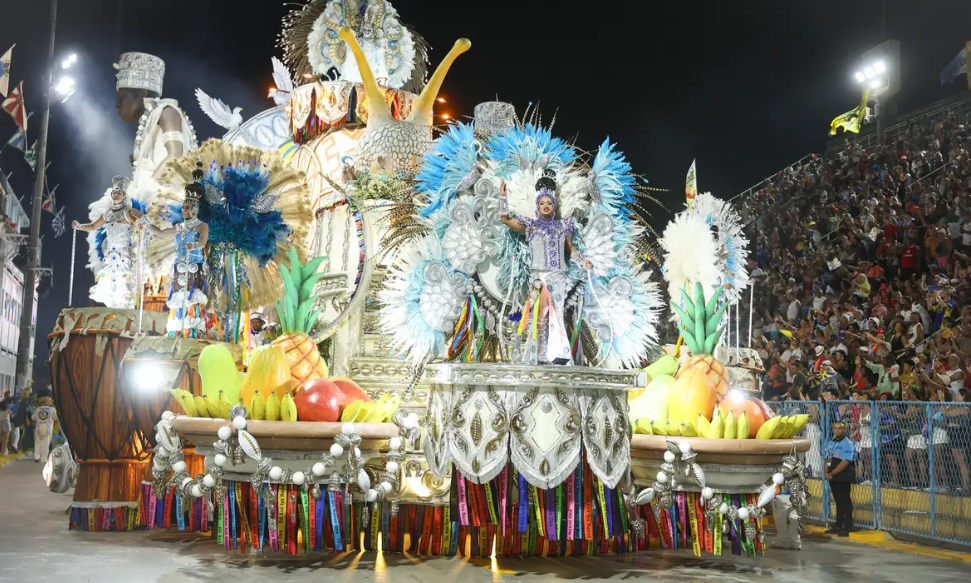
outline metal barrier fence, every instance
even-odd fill
[[[804,458],[810,474],[809,488],[813,495],[808,511],[809,518],[832,523],[835,511],[828,483],[824,478],[825,455],[831,438],[831,422],[837,420],[847,422],[847,435],[854,443],[857,453],[855,464],[856,482],[851,488],[854,526],[895,532],[964,545],[971,545],[971,473],[968,456],[971,451],[971,403],[948,402],[878,401],[781,401],[767,404],[780,415],[809,414],[810,421],[799,434],[811,441],[811,448]]]

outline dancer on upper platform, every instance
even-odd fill
[[[576,251],[571,240],[576,225],[571,217],[557,218],[555,171],[546,169],[536,183],[536,218],[510,216],[505,201],[505,182],[501,187],[503,205],[500,217],[501,222],[518,233],[525,234],[529,245],[530,257],[529,263],[538,322],[538,343],[533,347],[526,348],[528,353],[532,350],[538,362],[564,364],[572,360],[571,350],[564,320],[565,298],[573,283],[567,273],[567,250],[571,259],[587,270],[593,267],[592,262]]]
[[[96,283],[90,290],[91,299],[112,308],[131,309],[136,306],[136,290],[134,265],[134,248],[132,228],[144,214],[132,205],[132,201],[127,193],[131,182],[127,177],[117,176],[112,179],[112,185],[107,197],[110,201],[110,207],[100,213],[94,206],[103,207],[100,201],[92,206],[92,214],[98,217],[92,222],[84,224],[74,221],[72,227],[78,230],[97,233],[92,241],[91,264],[96,273]]]

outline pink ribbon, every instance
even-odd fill
[[[508,466],[502,468],[500,475],[499,491],[500,503],[500,512],[501,532],[503,537],[506,537],[507,521],[507,514],[508,478]]]
[[[575,522],[576,512],[575,495],[576,493],[575,474],[571,473],[567,481],[567,540],[574,540],[575,536]]]

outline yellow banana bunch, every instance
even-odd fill
[[[198,417],[199,415],[191,394],[182,389],[168,389],[168,391],[179,404],[182,408],[185,414],[190,417]]]
[[[653,430],[651,421],[646,418],[638,419],[635,425],[634,433],[638,434],[649,435],[653,434]]]
[[[779,423],[772,435],[771,439],[781,439],[785,436],[789,429],[790,417],[786,415],[781,417]]]
[[[289,392],[286,392],[280,403],[280,416],[282,421],[295,422],[297,421],[297,413],[296,406]]]
[[[219,404],[219,412],[220,418],[230,420],[230,411],[232,407],[232,403],[230,403],[225,393],[221,389],[218,394]]]
[[[725,419],[723,437],[727,439],[732,439],[737,438],[737,421],[734,415],[730,410],[725,413]]]
[[[204,417],[208,418],[212,416],[209,413],[207,404],[205,400],[202,396],[196,395],[192,397],[199,417]]]
[[[724,419],[719,408],[714,409],[713,417],[707,433],[707,438],[712,439],[721,439],[724,435]]]
[[[266,399],[257,391],[252,397],[249,409],[249,416],[251,420],[264,420],[266,415]]]
[[[281,418],[281,404],[280,400],[274,391],[271,391],[270,396],[266,399],[265,412],[265,420],[270,421],[279,421]]]
[[[745,411],[742,411],[738,419],[737,426],[737,433],[736,435],[737,439],[748,439],[750,430],[750,423],[748,419]]]
[[[207,411],[210,418],[221,418],[221,411],[218,399],[214,399],[214,398],[208,395],[204,395],[203,397],[204,403],[205,401]]]
[[[809,423],[811,417],[807,414],[801,414],[793,416],[794,421],[794,427],[789,436],[789,437],[793,437],[802,430],[805,425]]]
[[[782,417],[778,416],[769,419],[763,423],[756,435],[755,439],[765,440],[772,439],[782,420]]]

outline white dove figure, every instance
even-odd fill
[[[272,57],[273,72],[272,76],[276,86],[270,90],[268,97],[271,97],[277,106],[289,104],[290,99],[290,95],[293,90],[293,83],[289,71],[282,61],[276,57]]]
[[[242,109],[238,107],[231,110],[225,103],[218,99],[212,98],[201,89],[196,89],[195,93],[199,104],[204,113],[218,125],[225,128],[231,132],[237,129],[243,122],[243,118],[241,114]]]

